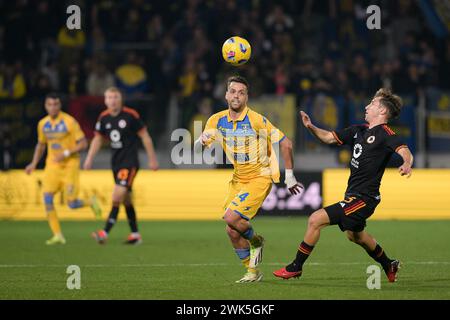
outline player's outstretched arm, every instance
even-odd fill
[[[409,148],[405,147],[398,150],[397,153],[402,157],[404,162],[403,163],[399,168],[399,172],[401,176],[402,176],[406,175],[408,179],[410,177],[412,173],[413,157],[412,153],[410,152]]]
[[[87,157],[86,158],[84,162],[83,169],[88,170],[92,168],[93,159],[100,149],[102,145],[102,136],[98,134],[96,134],[92,140],[90,146]]]
[[[301,183],[297,182],[293,172],[293,149],[292,142],[286,136],[280,143],[280,147],[281,155],[284,161],[285,167],[285,182],[291,194],[301,194],[304,189],[304,187]]]
[[[141,130],[138,134],[140,137],[147,154],[149,168],[155,171],[158,170],[159,166],[156,155],[152,139],[147,130],[143,129],[145,130]]]
[[[300,111],[300,117],[305,127],[317,138],[324,143],[329,144],[335,144],[338,142],[337,141],[331,131],[326,130],[316,127],[311,121],[310,117],[304,111]]]
[[[45,151],[46,145],[43,143],[38,142],[35,148],[33,158],[31,162],[31,163],[26,166],[25,171],[27,174],[31,174],[36,167]]]

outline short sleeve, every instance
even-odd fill
[[[285,139],[285,134],[271,123],[267,118],[263,117],[262,118],[263,128],[267,130],[267,132],[270,136],[271,143],[278,143]]]
[[[48,143],[45,135],[43,131],[43,123],[42,121],[38,123],[37,131],[38,137],[38,142],[42,144]]]
[[[394,152],[396,152],[402,148],[406,148],[407,146],[404,142],[402,138],[395,134],[394,135],[390,135],[386,137],[386,144],[388,148],[389,149]]]
[[[94,133],[97,134],[101,135],[106,136],[105,125],[104,127],[103,118],[104,117],[100,116],[97,121],[95,125],[95,128]]]
[[[85,138],[84,132],[82,131],[78,122],[74,119],[72,125],[73,135],[75,139],[77,142]]]
[[[209,138],[206,143],[207,144],[205,145],[209,147],[217,138],[217,121],[216,117],[211,116],[207,121],[203,132],[209,136]]]
[[[142,120],[137,112],[136,111],[136,116],[132,116],[132,127],[134,131],[134,132],[138,133],[146,128],[146,126]]]
[[[354,134],[355,134],[357,130],[357,126],[351,126],[344,129],[336,131],[332,131],[332,133],[337,142],[338,145],[351,145],[353,140]]]

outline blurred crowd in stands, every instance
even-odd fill
[[[224,76],[228,73],[240,72],[250,79],[252,96],[268,93],[280,94],[293,93],[303,96],[319,91],[347,96],[369,94],[382,85],[391,86],[398,92],[414,92],[428,85],[449,86],[450,42],[435,39],[426,26],[416,2],[410,0],[378,1],[382,7],[382,30],[369,30],[366,26],[366,7],[374,1],[332,0],[313,1],[215,0],[159,1],[134,0],[62,1],[39,0],[33,1],[22,0],[12,1],[1,0],[0,7],[3,17],[0,21],[0,98],[19,99],[28,96],[39,97],[49,91],[61,91],[72,95],[101,95],[105,87],[116,84],[130,95],[157,93],[161,90],[168,90],[184,98],[221,96]],[[238,69],[227,67],[221,58],[221,44],[231,35],[240,35],[248,39],[252,45],[253,57],[249,64]],[[66,26],[66,9],[69,4],[80,4],[82,16],[82,30],[68,30]]]

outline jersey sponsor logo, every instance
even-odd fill
[[[125,120],[121,119],[118,124],[119,127],[121,128],[125,128],[127,124]]]
[[[375,141],[375,136],[371,136],[367,138],[367,143],[371,144],[372,143]]]
[[[362,145],[358,143],[359,144],[355,144],[353,152],[353,156],[350,163],[351,163],[351,165],[357,169],[359,168],[359,161],[355,160],[361,156],[363,150]]]
[[[111,147],[115,149],[119,149],[122,148],[122,143],[121,140],[120,142],[121,136],[119,131],[114,129],[110,133]]]
[[[353,157],[356,159],[360,157],[362,153],[362,148],[363,150],[361,143],[360,145],[359,143],[354,146]]]

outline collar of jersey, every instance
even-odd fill
[[[368,124],[367,123],[367,128],[368,130],[372,130],[378,127],[380,127],[384,125],[388,125],[387,121],[386,123],[382,123],[375,126],[371,128],[370,129]]]
[[[228,110],[227,117],[228,122],[230,122],[235,121],[235,122],[239,121],[243,121],[248,112],[249,109],[248,106],[246,106],[240,116],[235,120],[233,120],[230,116],[229,112]]]
[[[49,118],[52,124],[53,123],[57,123],[61,120],[62,120],[63,115],[62,111],[60,111],[57,117],[53,119],[50,115]]]

